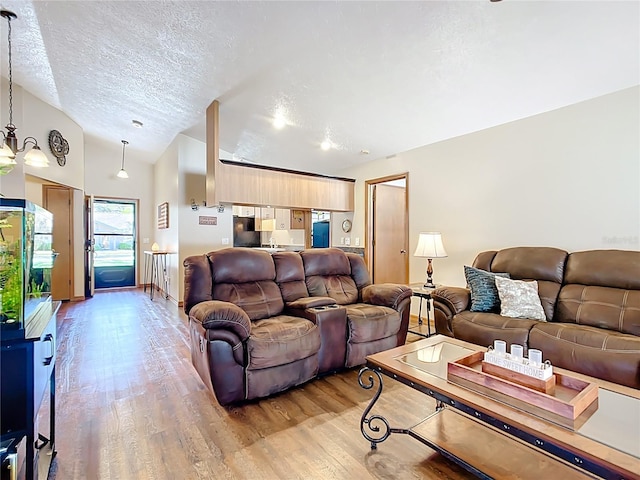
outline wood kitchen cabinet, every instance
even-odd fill
[[[270,207],[256,207],[255,209],[256,213],[255,218],[255,227],[256,231],[272,231],[276,229],[275,213],[275,209]]]
[[[233,205],[232,209],[233,215],[233,216],[244,217],[254,217],[256,208],[249,206],[237,205]]]
[[[290,209],[275,209],[275,222],[276,230],[290,230],[291,220],[290,213]]]

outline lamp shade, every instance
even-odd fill
[[[15,154],[7,144],[3,140],[2,144],[2,148],[0,148],[0,161],[2,161],[2,159],[10,158],[11,159],[15,158]],[[8,164],[8,162],[3,160],[3,164]],[[15,160],[11,163],[16,164]]]
[[[49,161],[45,154],[41,150],[37,144],[25,154],[24,158],[25,164],[35,167],[42,168],[49,166]]]
[[[414,256],[418,257],[435,258],[443,258],[448,256],[442,242],[441,233],[439,232],[421,232],[419,236],[419,240]]]

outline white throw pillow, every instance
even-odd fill
[[[527,282],[519,280],[514,280],[495,276],[495,282],[501,304],[501,309],[500,314],[507,317],[533,319],[542,321],[546,321],[546,316],[538,294],[538,286],[537,281],[531,281]]]

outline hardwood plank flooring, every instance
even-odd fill
[[[58,453],[49,476],[50,480],[98,479],[111,480],[148,479],[228,479],[232,480],[317,479],[468,479],[471,475],[424,445],[406,435],[393,435],[373,451],[360,433],[359,418],[373,395],[358,386],[356,369],[318,379],[273,397],[230,408],[221,407],[206,389],[191,364],[186,316],[174,304],[156,296],[153,301],[139,289],[96,293],[93,298],[77,303],[64,303],[58,315],[59,347],[56,368],[56,445]],[[434,409],[434,400],[401,384],[388,380],[375,410],[387,417],[392,426],[405,427],[413,424]],[[410,334],[410,342],[420,339]]]

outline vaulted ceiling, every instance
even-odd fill
[[[329,174],[357,164],[568,105],[640,84],[640,2],[634,1],[386,1],[223,2],[207,1],[30,1],[0,0],[0,6],[19,15],[13,23],[13,81],[68,115],[89,134],[117,144],[124,138],[154,162],[179,132],[205,141],[205,109],[215,98],[220,101],[220,147],[239,160]],[[2,20],[2,76],[6,76],[6,21]],[[281,115],[287,124],[279,130],[271,124],[274,116]],[[319,146],[324,139],[331,140],[332,148],[324,152]],[[133,119],[143,122],[144,128],[133,131]]]

